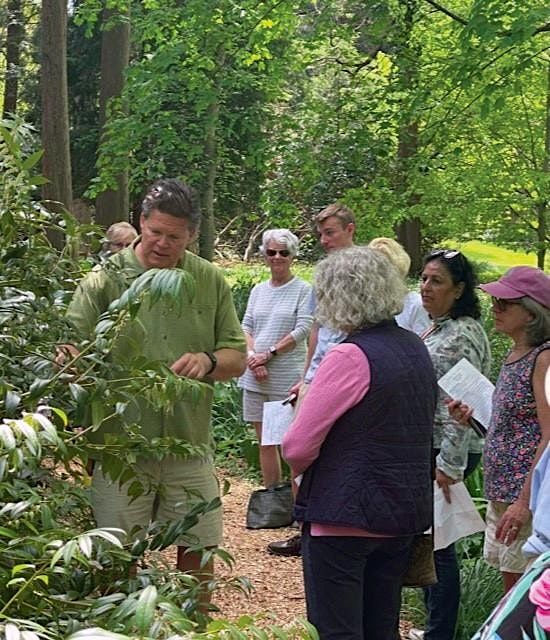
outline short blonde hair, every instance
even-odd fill
[[[390,260],[380,252],[369,247],[351,247],[330,253],[327,257],[318,263],[314,276],[314,287],[317,304],[316,318],[320,324],[348,333],[364,327],[373,326],[385,320],[389,320],[402,311],[404,300],[407,290],[402,277]]]
[[[391,261],[401,274],[403,278],[406,278],[409,272],[411,260],[404,248],[398,242],[391,238],[385,237],[381,237],[371,240],[368,246],[373,249],[382,253]]]

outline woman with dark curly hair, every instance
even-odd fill
[[[488,375],[490,368],[490,349],[488,340],[480,321],[480,305],[476,289],[477,281],[472,265],[460,251],[439,249],[425,256],[421,279],[421,295],[423,304],[432,321],[432,325],[422,336],[430,354],[438,379],[447,372],[464,357],[483,374]],[[435,473],[437,483],[443,492],[447,501],[451,502],[450,485],[463,480],[477,465],[481,457],[482,443],[471,430],[466,430],[449,415],[444,394],[440,392],[434,423],[434,441]],[[425,589],[425,599],[428,612],[426,631],[412,630],[409,636],[415,640],[421,638],[428,640],[453,640],[454,636],[460,598],[460,574],[454,544],[434,553],[438,583]]]

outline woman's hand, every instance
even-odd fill
[[[468,427],[468,422],[472,416],[473,412],[473,409],[459,400],[448,400],[446,402],[449,413],[454,420],[460,424]]]
[[[498,523],[495,534],[496,538],[499,542],[509,546],[517,539],[521,527],[529,520],[530,514],[529,508],[522,501],[518,500],[507,508]]]
[[[268,371],[266,367],[260,365],[252,369],[252,373],[254,374],[256,380],[260,382],[267,380],[268,376]]]
[[[442,491],[446,501],[450,504],[451,503],[450,486],[458,481],[447,475],[439,469],[436,469],[436,481],[438,485]]]
[[[255,353],[248,358],[247,363],[249,368],[253,370],[258,367],[262,367],[266,365],[272,357],[269,352],[261,352],[259,353]]]

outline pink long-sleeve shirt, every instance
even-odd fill
[[[283,456],[291,467],[293,478],[300,475],[317,459],[321,447],[334,423],[346,412],[358,403],[369,391],[371,376],[368,359],[359,347],[350,343],[343,343],[333,347],[324,357],[292,424],[283,439],[282,448]],[[359,536],[372,537],[376,535],[365,530],[353,527],[329,525],[318,523],[311,523],[311,535],[316,536]]]

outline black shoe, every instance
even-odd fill
[[[268,544],[267,548],[269,553],[281,556],[301,556],[301,535],[297,535],[288,539],[280,541],[275,541]]]

